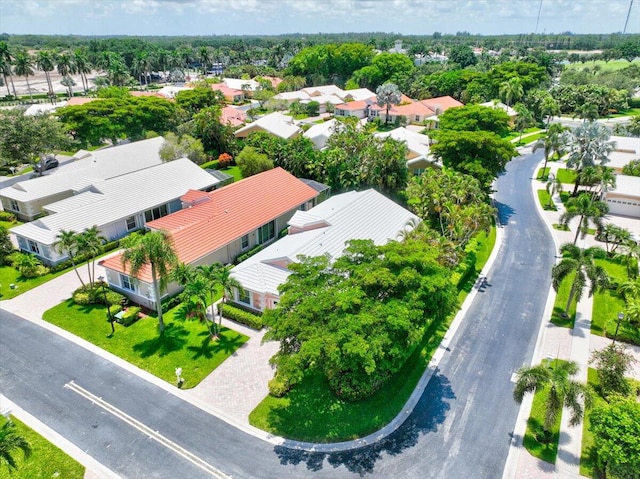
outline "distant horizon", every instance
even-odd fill
[[[640,34],[640,0],[633,4],[631,0],[350,0],[31,0],[3,0],[0,4],[0,31],[10,35],[41,35],[101,37],[126,36],[130,37],[263,36],[374,33],[404,36],[431,36],[435,31],[450,36],[462,31],[477,36],[493,36],[535,34],[559,35],[569,33],[576,35],[621,34],[627,21],[627,34]]]

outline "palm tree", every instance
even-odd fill
[[[543,117],[546,117],[545,127],[548,131],[550,124],[550,122],[553,116],[558,115],[560,112],[559,106],[556,100],[552,96],[548,95],[544,99],[541,106],[541,112]]]
[[[567,159],[567,166],[571,168],[575,168],[577,173],[573,196],[577,193],[580,180],[580,175],[583,169],[590,166],[603,165],[609,161],[609,155],[615,147],[615,142],[610,142],[610,133],[606,126],[593,121],[583,123],[572,132],[565,135],[565,140],[568,146],[569,152]]]
[[[379,86],[376,90],[376,100],[378,105],[386,107],[386,111],[385,124],[389,122],[389,111],[392,105],[396,105],[400,103],[401,99],[401,93],[399,89],[396,84],[390,83],[386,83]]]
[[[48,87],[49,96],[53,99],[54,93],[50,75],[50,72],[54,70],[55,66],[55,58],[53,53],[49,51],[45,50],[40,50],[37,55],[36,59],[36,63],[37,67],[45,73],[45,75]]]
[[[588,279],[590,283],[589,290],[589,298],[595,292],[608,286],[609,282],[609,278],[606,272],[602,267],[595,264],[595,259],[606,257],[606,253],[602,248],[596,247],[591,247],[586,249],[582,249],[570,243],[566,243],[561,246],[560,251],[563,255],[562,260],[552,268],[552,285],[555,291],[558,291],[563,280],[570,275],[575,274],[570,290],[569,295],[563,315],[568,318],[570,307],[575,297],[578,302],[581,298]]]
[[[102,251],[102,245],[106,242],[106,238],[100,235],[100,231],[96,225],[87,228],[77,236],[78,252],[91,258],[91,261],[87,261],[87,267],[89,280],[89,284],[93,287],[95,280],[95,262],[96,258]]]
[[[566,210],[560,217],[560,223],[566,227],[574,217],[579,217],[579,222],[573,244],[575,245],[580,234],[583,239],[586,235],[589,227],[593,223],[597,230],[602,229],[602,221],[603,217],[608,211],[608,207],[606,203],[593,199],[591,195],[587,193],[581,193],[578,197],[570,198],[566,204]]]
[[[66,253],[68,255],[77,276],[83,287],[86,286],[80,275],[77,267],[75,263],[75,258],[79,248],[78,239],[78,235],[76,232],[69,230],[60,230],[60,233],[56,236],[57,240],[53,245],[54,249],[58,252],[62,254]]]
[[[543,168],[543,174],[546,170],[549,159],[554,153],[560,154],[564,146],[562,131],[566,131],[566,128],[559,124],[552,124],[547,131],[547,135],[537,140],[533,147],[532,151],[534,152],[541,148],[544,149],[544,156],[545,160]]]
[[[522,84],[520,79],[516,77],[512,77],[501,84],[499,91],[500,96],[504,98],[507,106],[510,106],[512,101],[520,99],[524,93]]]
[[[107,74],[107,78],[110,85],[123,86],[128,83],[131,78],[129,72],[125,63],[121,61],[115,61],[110,64]]]
[[[201,63],[201,65],[203,69],[203,75],[206,75],[207,69],[207,67],[211,62],[212,57],[211,52],[209,48],[205,46],[202,46],[198,51],[198,58]]]
[[[234,289],[242,293],[243,289],[239,281],[232,277],[230,268],[224,267],[218,267],[218,283],[222,288],[223,294],[222,299],[219,305],[219,328],[221,328],[221,322],[223,314],[223,306],[227,301],[228,297],[234,295]]]
[[[9,419],[0,429],[0,464],[6,465],[11,474],[12,470],[19,468],[14,454],[16,450],[22,450],[24,460],[30,457],[32,453],[32,448],[29,442],[21,435],[16,431],[14,423]]]
[[[547,176],[546,190],[549,195],[548,209],[551,209],[553,206],[553,196],[562,192],[563,188],[562,182],[555,175],[551,174]]]
[[[6,81],[6,77],[9,77],[13,92],[13,96],[17,99],[17,94],[13,80],[12,71],[11,67],[13,62],[13,56],[8,45],[5,41],[0,41],[0,62],[2,65],[2,69],[3,75],[5,79],[5,84],[7,84],[7,90],[9,91],[7,82]]]
[[[527,393],[532,393],[546,389],[549,391],[545,404],[545,416],[543,426],[544,430],[548,433],[556,422],[558,417],[564,405],[571,414],[569,424],[575,426],[581,423],[585,410],[591,406],[591,395],[586,385],[585,385],[570,378],[580,370],[578,364],[572,361],[564,362],[556,361],[529,367],[524,367],[518,370],[517,375],[518,379],[513,394],[514,400],[520,404]]]
[[[32,56],[28,52],[24,51],[20,51],[16,53],[14,60],[14,71],[16,75],[25,77],[29,93],[31,100],[33,97],[28,78],[34,75],[34,71],[33,68],[34,64]]]
[[[64,77],[67,77],[76,72],[75,67],[72,55],[68,52],[64,52],[58,56],[57,61],[57,70],[60,75]],[[68,88],[69,99],[73,97],[73,92],[72,85],[69,83]]]
[[[128,266],[131,276],[135,277],[146,265],[150,265],[157,311],[159,331],[164,331],[164,325],[162,313],[161,292],[165,287],[171,271],[178,262],[176,253],[169,237],[164,231],[150,231],[145,234],[135,233],[129,236],[123,241],[125,250],[122,256],[123,266]]]
[[[89,84],[87,74],[91,73],[91,66],[87,57],[86,53],[81,49],[77,49],[74,53],[73,60],[75,67],[76,72],[80,74],[84,92],[86,94],[89,88]]]
[[[533,114],[526,106],[521,103],[517,103],[514,107],[514,109],[517,113],[517,116],[515,120],[515,126],[520,135],[518,142],[521,142],[524,129],[525,129],[535,124],[535,120]]]

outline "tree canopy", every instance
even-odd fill
[[[509,131],[509,117],[505,111],[501,109],[470,104],[460,107],[448,109],[439,116],[439,126],[441,130],[470,131],[490,131],[500,135]]]
[[[302,257],[289,268],[294,272],[280,288],[281,299],[276,308],[265,312],[264,319],[269,328],[264,339],[280,341],[280,350],[271,360],[277,367],[276,377],[269,383],[272,393],[282,394],[302,380],[309,371],[316,371],[325,376],[335,394],[348,400],[357,400],[370,396],[401,368],[423,337],[428,326],[451,312],[456,302],[456,293],[450,277],[451,271],[437,264],[438,251],[421,241],[409,239],[402,243],[393,241],[383,246],[375,246],[371,240],[356,240],[349,242],[344,254],[333,263],[329,257]]]

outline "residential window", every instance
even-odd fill
[[[16,200],[12,199],[10,201],[10,208],[14,211],[20,211],[19,204]]]
[[[239,302],[246,304],[251,305],[251,301],[250,294],[247,290],[243,289],[239,289],[238,292],[237,296],[238,302]]]
[[[126,223],[127,231],[131,231],[135,229],[137,226],[136,220],[135,216],[131,216],[126,219]]]
[[[275,220],[274,220],[264,225],[258,229],[258,244],[262,244],[269,241],[275,237]]]
[[[158,219],[167,215],[168,214],[167,205],[165,204],[158,207],[145,211],[145,218],[146,222],[149,222]]]
[[[416,122],[420,121],[420,116],[418,115],[415,116],[415,120]]]
[[[134,279],[126,275],[120,274],[120,279],[121,287],[124,289],[135,292],[136,291]]]
[[[249,234],[245,235],[241,238],[241,246],[243,250],[248,248],[249,246]]]
[[[39,244],[34,241],[29,239],[28,242],[28,246],[30,251],[36,254],[40,254],[40,250],[38,245]]]

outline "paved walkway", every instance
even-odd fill
[[[514,434],[519,439],[512,445],[503,478],[546,479],[558,478],[563,479],[580,479],[579,469],[582,441],[583,424],[573,427],[568,424],[569,413],[564,410],[561,420],[559,446],[557,460],[555,466],[533,457],[522,447],[522,439],[531,407],[531,397],[523,403]],[[556,358],[575,361],[581,366],[576,379],[586,383],[589,359],[593,351],[602,349],[613,341],[590,333],[593,299],[585,294],[577,306],[575,324],[573,329],[555,326],[549,321],[555,299],[555,293],[551,290],[545,316],[547,320],[542,327],[533,360],[534,365],[546,358]],[[560,199],[557,195],[552,199],[558,211],[543,210],[539,205],[539,211],[552,233],[557,247],[566,242],[573,242],[578,222],[575,218],[570,224],[570,231],[563,231],[553,228],[552,224],[557,224],[564,208]],[[636,359],[629,376],[640,381],[640,347],[627,345],[627,349]],[[639,227],[640,221],[608,216],[605,220],[636,231]],[[593,235],[588,235],[583,239],[578,239],[577,245],[583,248],[593,246],[602,246],[602,243],[596,242]],[[545,188],[545,183],[532,178],[533,197],[537,196],[537,190]],[[558,169],[566,167],[562,162],[549,162],[550,171],[556,174]],[[574,185],[564,185],[564,191],[571,191]]]

